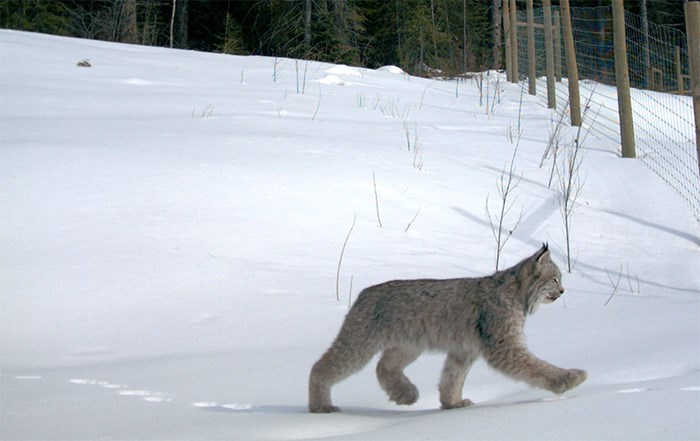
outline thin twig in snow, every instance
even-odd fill
[[[604,306],[607,306],[608,304],[612,299],[618,290],[619,286],[621,280],[622,272],[621,273],[622,267],[618,275],[617,282],[613,282],[613,279],[610,273],[606,268],[605,270],[609,280],[613,288],[613,290],[610,296],[604,304]]]
[[[407,232],[414,222],[418,216],[421,211],[422,207],[420,208],[419,208],[417,212],[413,218],[408,224],[405,230],[405,232]]]
[[[380,228],[384,228],[381,221],[379,208],[378,197],[376,182],[375,172],[373,170],[373,181],[375,198],[375,202],[377,219],[379,224]]]
[[[355,226],[356,220],[356,214],[354,214],[353,222],[343,244],[341,251],[337,268],[336,279],[336,297],[338,302],[340,300],[339,291],[339,277],[342,261],[347,244],[351,234]]]

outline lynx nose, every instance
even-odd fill
[[[565,289],[562,287],[559,288],[560,295],[564,293]]]

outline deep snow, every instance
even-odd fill
[[[493,272],[495,243],[484,214],[485,201],[498,202],[497,184],[517,140],[521,89],[489,75],[489,101],[500,87],[500,102],[481,105],[475,83],[438,82],[406,76],[394,68],[372,70],[260,57],[240,57],[105,43],[1,30],[0,35],[0,439],[382,439],[698,439],[700,429],[700,228],[685,203],[639,160],[621,160],[611,140],[586,137],[581,173],[583,185],[572,220],[575,267],[564,279],[564,300],[540,308],[525,327],[531,351],[554,364],[588,370],[588,382],[560,397],[512,381],[478,362],[467,378],[464,394],[477,404],[471,409],[438,411],[437,387],[442,355],[424,355],[406,371],[422,392],[418,404],[402,408],[387,402],[369,367],[334,388],[334,400],[345,412],[331,415],[306,414],[306,383],[309,368],[331,342],[347,310],[349,293],[382,281],[399,278],[476,276]],[[521,179],[506,227],[510,229],[522,206],[523,219],[504,249],[503,266],[512,265],[548,240],[559,265],[564,268],[564,237],[556,190],[547,189],[551,160],[538,167],[556,117],[536,97],[522,96],[522,133],[515,163]],[[336,301],[336,273],[341,247],[356,214],[358,220],[347,244],[340,272],[340,301]],[[91,69],[75,66],[81,59],[90,59]],[[567,129],[563,140],[570,143],[575,133]],[[383,228],[377,225],[377,200]]]

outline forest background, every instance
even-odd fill
[[[0,5],[0,27],[99,40],[244,55],[257,55],[305,59],[372,68],[394,64],[412,75],[452,77],[469,72],[503,68],[501,0],[269,0],[247,1],[225,0],[1,0]],[[625,0],[625,8],[634,14],[646,15],[652,23],[670,25],[684,32],[683,0]],[[571,7],[595,7],[608,5],[611,0],[570,0]],[[525,0],[517,0],[517,7],[525,9]],[[534,8],[541,7],[541,0],[534,0]]]

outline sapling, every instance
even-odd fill
[[[567,269],[570,274],[572,269],[571,256],[571,238],[572,216],[584,184],[580,179],[581,154],[580,143],[578,137],[574,141],[573,147],[564,150],[564,157],[561,162],[561,170],[559,170],[559,189],[560,211],[563,219],[566,245],[567,263]]]
[[[551,188],[551,185],[555,171],[558,155],[561,145],[563,134],[563,130],[565,126],[564,118],[566,114],[565,110],[563,109],[557,112],[557,119],[552,118],[549,137],[546,149],[541,159],[540,168],[544,165],[544,162],[552,155],[552,166],[550,173],[548,184],[548,188]]]
[[[583,139],[581,136],[583,124],[577,128],[577,130],[572,145],[567,148],[563,149],[560,168],[557,168],[558,175],[560,211],[564,225],[564,229],[566,245],[567,265],[567,270],[570,274],[572,269],[571,248],[571,239],[572,221],[573,213],[577,205],[584,183],[580,176],[580,168],[583,157],[582,146],[589,131],[584,133]],[[590,109],[590,102],[595,91],[594,87],[586,103],[583,118],[585,120]],[[591,125],[594,124],[600,109],[591,122]]]
[[[407,144],[407,148],[410,153],[411,149],[411,146],[410,133],[407,122],[404,120],[403,124],[404,130],[406,137]]]
[[[310,62],[307,60],[303,60],[295,59],[296,86],[296,90],[297,94],[304,94],[305,92],[306,83],[308,68]],[[299,67],[300,63],[303,63],[303,72],[301,78],[300,77]]]
[[[359,108],[365,108],[366,106],[366,98],[364,92],[360,92],[356,94],[356,100],[358,109]]]
[[[416,145],[414,149],[414,153],[413,164],[414,169],[419,170],[419,171],[423,169],[423,165],[422,145],[422,141],[421,143]]]
[[[339,279],[340,271],[345,250],[351,234],[355,226],[356,222],[356,214],[354,214],[353,222],[349,230],[342,247],[337,267],[336,278],[336,298],[338,302],[340,299],[339,283]]]
[[[489,110],[490,90],[490,71],[486,71],[486,100],[485,111],[488,116],[489,114]],[[482,82],[483,80],[483,75],[482,77]]]
[[[319,110],[321,103],[321,99],[322,95],[321,90],[321,83],[319,83],[319,95],[318,99],[317,106],[314,113],[312,117],[312,121],[314,121],[315,120]]]
[[[501,252],[509,239],[520,224],[524,217],[523,207],[521,207],[518,217],[512,222],[512,226],[506,230],[505,224],[509,215],[513,208],[517,198],[512,195],[513,191],[517,188],[522,178],[522,174],[518,177],[516,171],[515,160],[519,146],[522,132],[518,131],[518,135],[510,162],[506,165],[502,171],[497,185],[500,201],[497,213],[491,214],[489,194],[487,196],[485,206],[485,213],[491,229],[493,237],[496,242],[495,259],[496,270],[499,270]],[[523,94],[521,89],[520,101],[522,105]],[[518,120],[521,116],[519,112]],[[512,143],[512,133],[510,139]]]
[[[492,99],[491,112],[492,116],[494,112],[496,104],[500,104],[501,103],[500,88],[500,74],[496,73],[496,81],[494,87],[494,98]]]
[[[485,211],[487,219],[491,228],[492,234],[496,242],[495,259],[496,270],[499,270],[501,252],[509,239],[522,221],[524,216],[523,208],[521,207],[519,215],[511,224],[512,226],[506,230],[505,224],[514,205],[518,198],[511,195],[518,186],[522,178],[516,174],[515,160],[520,140],[519,136],[510,162],[501,173],[497,186],[500,201],[497,213],[492,214],[489,206],[490,204],[489,195],[487,195],[485,206]]]
[[[422,95],[421,94],[421,99],[419,103],[418,109],[422,111],[422,107],[425,96],[428,89],[435,84],[435,81],[431,81],[424,89]]]
[[[418,170],[422,170],[423,166],[422,153],[422,141],[419,142],[419,137],[417,133],[417,123],[414,123],[414,130],[413,143],[411,140],[410,131],[407,123],[404,119],[403,125],[407,143],[407,148],[409,152],[413,151],[414,155],[413,160],[413,165],[414,169]]]
[[[273,75],[272,73],[273,82],[277,82],[279,78],[280,70],[280,65],[283,64],[279,57],[275,57],[273,63]]]
[[[480,73],[474,77],[474,80],[478,90],[479,94],[479,107],[483,106],[483,75],[484,74]]]

